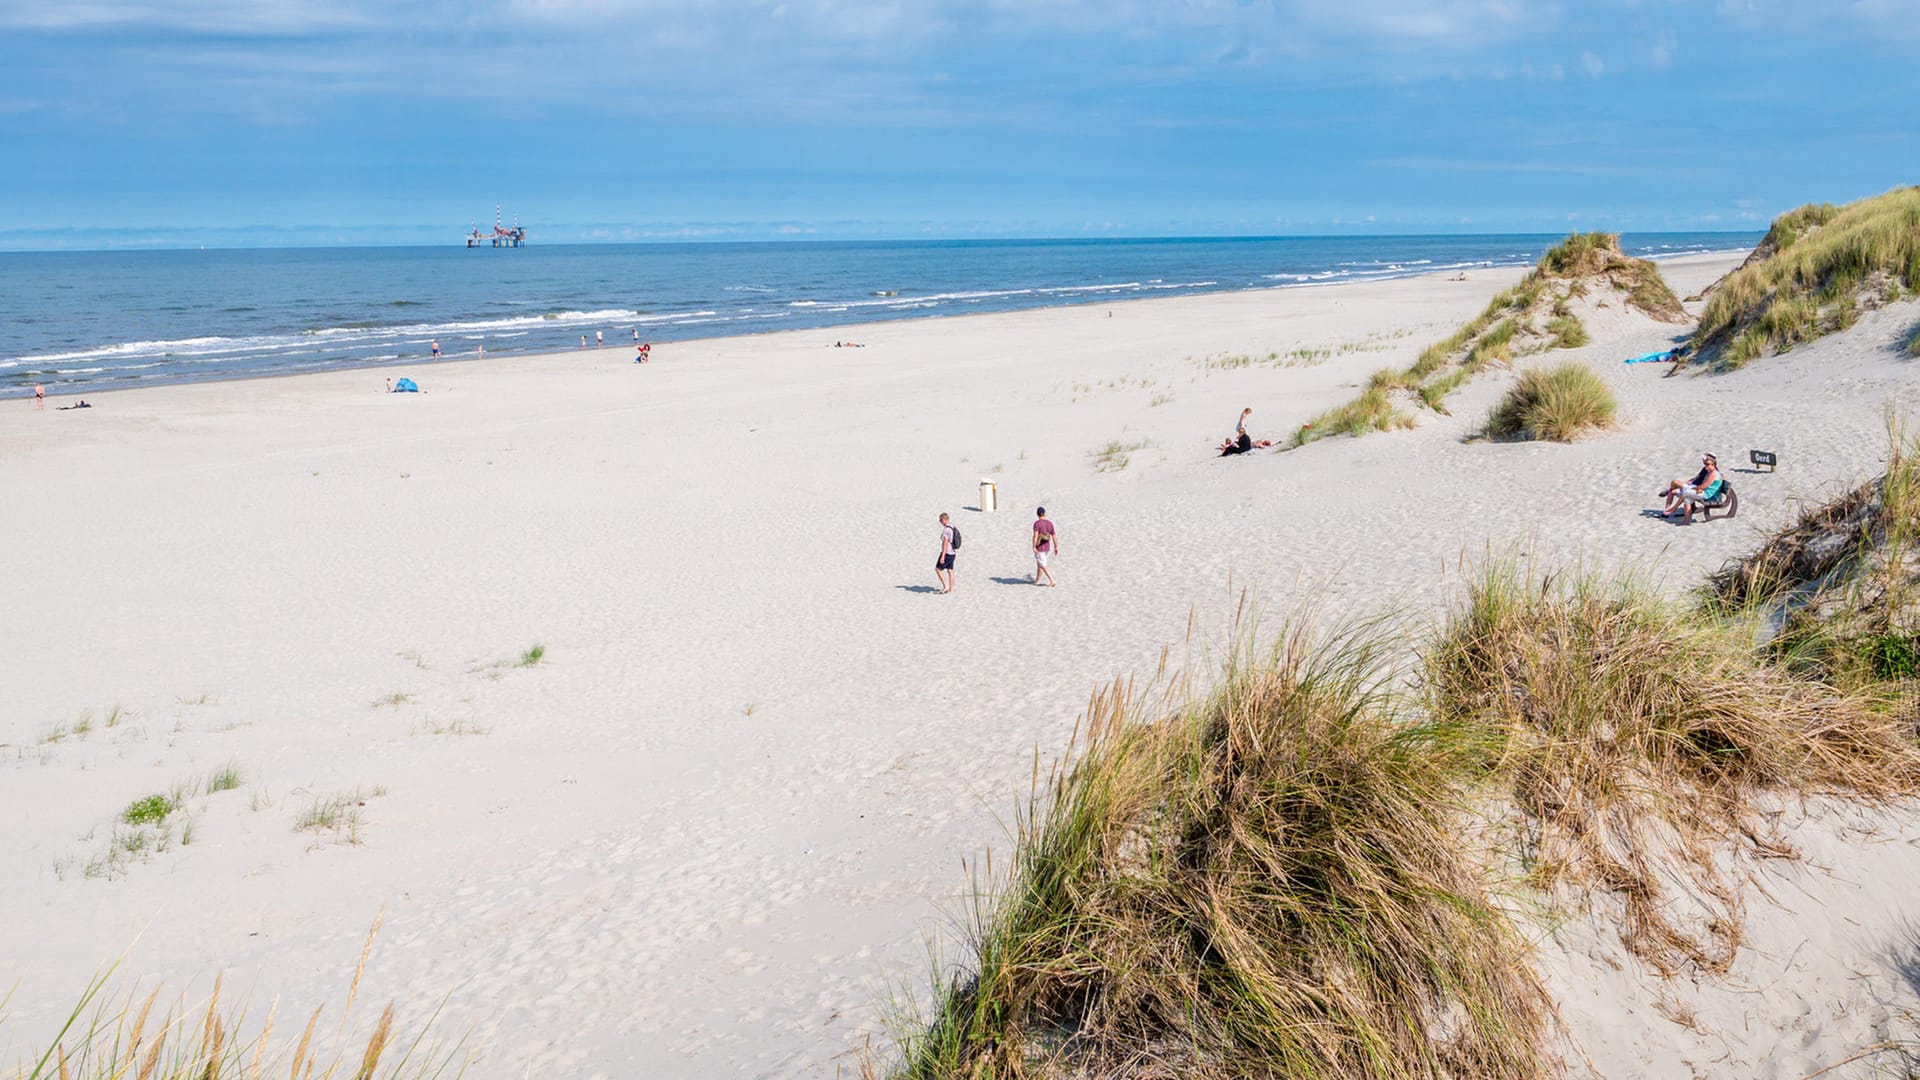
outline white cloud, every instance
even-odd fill
[[[1580,58],[1581,69],[1590,77],[1597,77],[1604,73],[1606,66],[1604,60],[1590,51],[1583,51]]]

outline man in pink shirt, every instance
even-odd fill
[[[1035,559],[1033,583],[1039,585],[1043,576],[1046,580],[1045,584],[1052,587],[1057,585],[1049,569],[1050,557],[1059,551],[1057,533],[1054,523],[1047,518],[1045,507],[1039,507],[1036,511],[1036,520],[1033,525],[1031,543]]]

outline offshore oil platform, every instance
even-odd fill
[[[476,224],[465,238],[465,246],[470,249],[488,246],[495,248],[516,248],[525,244],[526,230],[518,224],[517,215],[513,225],[509,228],[502,224],[501,209],[497,204],[495,226],[490,234],[482,232]]]

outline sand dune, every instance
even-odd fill
[[[425,396],[380,394],[384,371],[139,390],[99,397],[87,412],[0,411],[0,470],[14,559],[0,641],[11,670],[0,733],[0,985],[19,981],[0,1047],[30,1045],[53,1031],[89,974],[131,946],[126,975],[203,987],[224,969],[230,990],[305,1007],[338,998],[375,911],[388,913],[363,995],[424,1013],[450,992],[443,1028],[475,1032],[479,1076],[771,1076],[827,1074],[867,1029],[883,982],[921,977],[925,939],[966,884],[958,859],[996,846],[1036,752],[1055,754],[1096,683],[1153,670],[1162,649],[1217,643],[1243,590],[1271,609],[1311,596],[1337,608],[1432,607],[1450,595],[1463,556],[1519,544],[1536,558],[1630,565],[1682,588],[1786,519],[1794,503],[1877,471],[1886,403],[1913,404],[1914,381],[1892,345],[1920,314],[1912,301],[1869,314],[1852,330],[1727,377],[1665,377],[1665,367],[1616,361],[1667,346],[1679,329],[1614,309],[1591,312],[1589,358],[1622,398],[1622,429],[1576,445],[1462,443],[1505,382],[1478,379],[1419,429],[1220,461],[1212,449],[1248,404],[1256,434],[1277,439],[1478,311],[1518,271],[876,325],[849,351],[821,331],[662,346],[645,368],[621,350],[415,368]],[[1920,823],[1820,818],[1796,830],[1809,859],[1757,870],[1778,904],[1752,904],[1753,942],[1728,985],[1653,987],[1598,927],[1570,924],[1543,941],[1543,961],[1581,1054],[1604,1076],[1803,1076],[1877,1040],[1915,998],[1898,894],[1920,865]],[[128,802],[234,763],[241,788],[192,798],[193,842],[132,858],[111,880],[86,876]],[[1779,453],[1779,473],[1739,474],[1741,516],[1683,528],[1643,516],[1657,486],[1713,449],[1733,465],[1753,446]],[[1023,585],[1031,507],[1044,503],[1062,530],[1057,591]],[[311,801],[359,794],[358,844],[293,827]],[[966,533],[956,595],[932,595],[937,513],[948,510]],[[1739,261],[1716,255],[1662,264],[1677,293],[1691,295]],[[980,477],[996,477],[1006,513],[973,510]],[[1113,442],[1134,448],[1124,470],[1099,472],[1095,452]]]

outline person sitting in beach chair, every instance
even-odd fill
[[[1660,493],[1665,500],[1662,516],[1670,516],[1684,509],[1689,495],[1698,496],[1700,492],[1720,479],[1715,455],[1708,453],[1703,455],[1701,470],[1689,481],[1674,480]]]
[[[1699,510],[1709,521],[1713,509],[1726,508],[1728,518],[1737,513],[1737,498],[1730,483],[1718,472],[1716,456],[1706,453],[1703,457],[1703,468],[1688,484],[1674,480],[1663,493],[1668,502],[1662,516],[1670,516],[1684,511],[1684,523],[1690,524],[1694,513]]]

